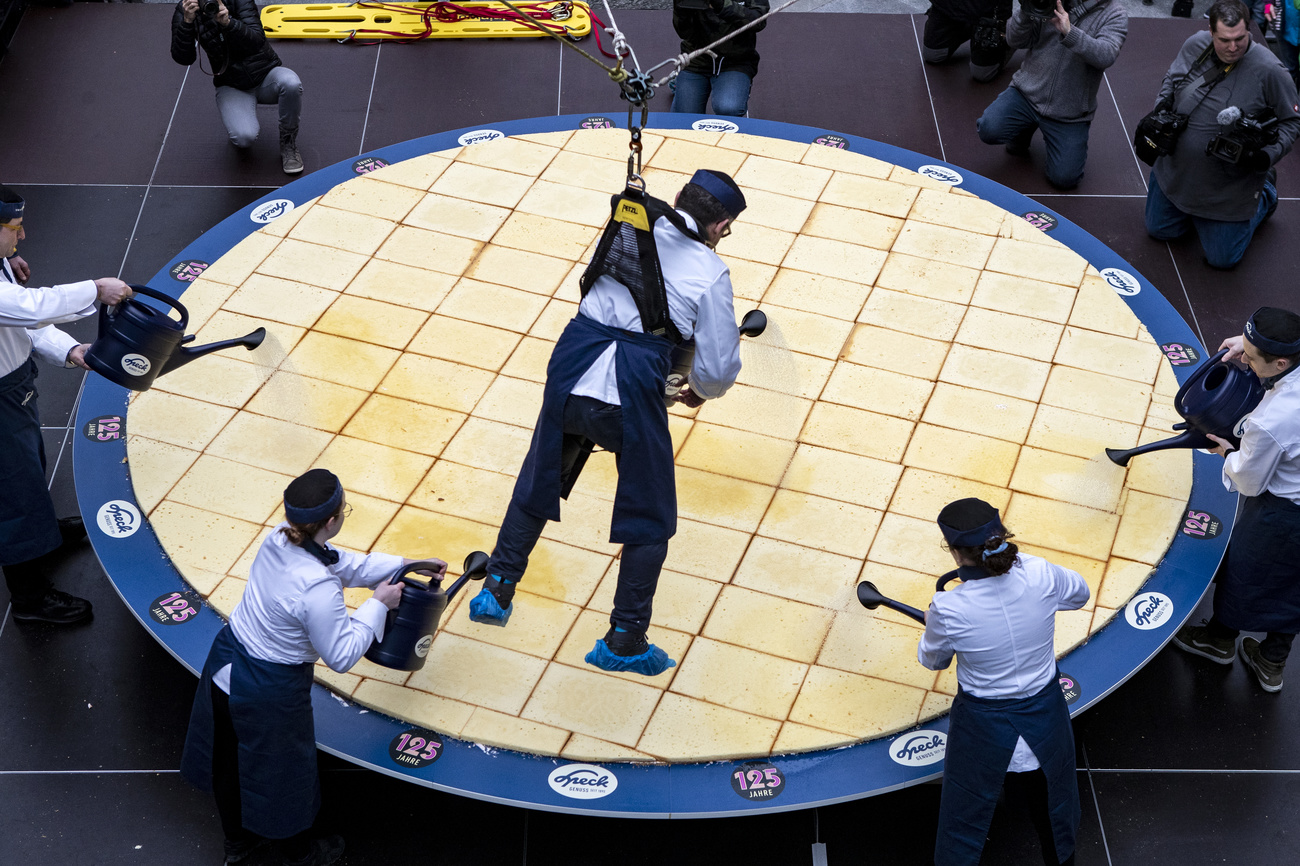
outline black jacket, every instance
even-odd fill
[[[273,68],[283,64],[268,42],[261,25],[259,11],[254,0],[222,0],[230,15],[229,25],[222,29],[213,19],[197,14],[193,22],[187,24],[179,2],[174,11],[172,25],[171,56],[178,64],[191,65],[197,58],[196,43],[201,44],[208,58],[214,78],[214,87],[228,86],[243,90],[255,89]]]
[[[725,35],[769,12],[769,0],[721,0],[720,11],[712,7],[702,10],[684,8],[675,0],[673,8],[673,23],[675,31],[681,38],[681,51],[685,53],[705,47]],[[716,74],[726,70],[740,70],[752,77],[756,74],[760,57],[756,50],[757,32],[767,26],[765,21],[712,49],[717,56],[716,60],[707,54],[697,57],[686,67],[689,71],[704,74]]]

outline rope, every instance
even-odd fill
[[[668,59],[647,70],[643,74],[647,76],[666,64],[672,63],[675,68],[666,76],[654,83],[654,87],[660,87],[672,80],[683,69],[697,57],[710,52],[715,48],[739,34],[754,27],[772,15],[792,5],[798,0],[786,0],[786,2],[731,32],[709,45],[697,50]]]

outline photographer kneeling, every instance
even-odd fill
[[[286,67],[268,43],[260,22],[260,13],[254,0],[180,0],[173,14],[171,49],[172,58],[181,65],[192,65],[197,58],[196,42],[203,47],[211,66],[217,105],[232,144],[242,149],[250,147],[260,134],[255,108],[259,104],[278,104],[281,160],[285,174],[300,174],[305,166],[296,144],[301,108],[302,84],[296,73]]]
[[[1274,164],[1289,151],[1300,129],[1296,86],[1275,56],[1261,44],[1252,44],[1248,31],[1250,10],[1238,0],[1216,0],[1209,10],[1210,30],[1188,38],[1164,78],[1155,111],[1139,124],[1135,144],[1139,157],[1153,164],[1145,209],[1146,230],[1156,240],[1173,240],[1195,228],[1210,267],[1231,268],[1241,260],[1258,226],[1271,216],[1277,204]]]

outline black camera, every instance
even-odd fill
[[[1226,129],[1222,129],[1207,145],[1206,154],[1230,164],[1238,164],[1251,153],[1258,151],[1278,141],[1278,119],[1271,109],[1266,109],[1253,115],[1238,115]],[[1221,124],[1224,118],[1222,113],[1220,118]]]
[[[709,3],[705,0],[674,0],[675,6],[680,9],[684,10],[699,11],[704,11],[709,9]]]
[[[1163,104],[1140,120],[1135,130],[1134,145],[1137,156],[1148,165],[1153,165],[1156,159],[1173,151],[1179,137],[1186,128],[1188,117],[1174,112],[1166,105]]]
[[[215,18],[219,10],[219,5],[218,0],[199,0],[198,9],[199,14],[208,18]]]
[[[1045,19],[1050,19],[1054,16],[1056,9],[1056,0],[1021,0],[1021,7],[1024,12],[1032,18]],[[1068,10],[1068,4],[1064,4]]]

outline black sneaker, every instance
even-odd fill
[[[300,174],[304,169],[304,162],[296,144],[297,130],[290,130],[280,129],[280,149],[282,161],[282,169],[284,173],[291,175]]]
[[[1224,639],[1211,637],[1209,626],[1203,621],[1201,625],[1193,626],[1187,625],[1180,629],[1173,638],[1173,644],[1182,651],[1205,658],[1216,663],[1226,665],[1232,664],[1236,657],[1236,639]]]
[[[619,632],[612,624],[604,639],[605,643],[612,653],[621,657],[629,657],[641,655],[649,650],[649,644],[645,632]]]
[[[91,602],[51,588],[39,601],[32,603],[12,602],[12,612],[14,620],[25,622],[41,622],[59,625],[75,624],[91,619],[93,615]]]
[[[291,860],[287,858],[283,859],[284,866],[327,866],[336,862],[342,857],[345,849],[345,843],[342,837],[337,835],[313,839],[311,850],[306,859]]]
[[[269,840],[261,837],[255,837],[237,841],[228,839],[224,840],[224,864],[235,864],[245,862],[253,852],[268,844]]]
[[[1243,661],[1255,674],[1261,687],[1267,692],[1275,693],[1281,690],[1283,685],[1283,672],[1285,663],[1271,662],[1261,656],[1259,642],[1253,638],[1247,637],[1242,639],[1242,647]]]

